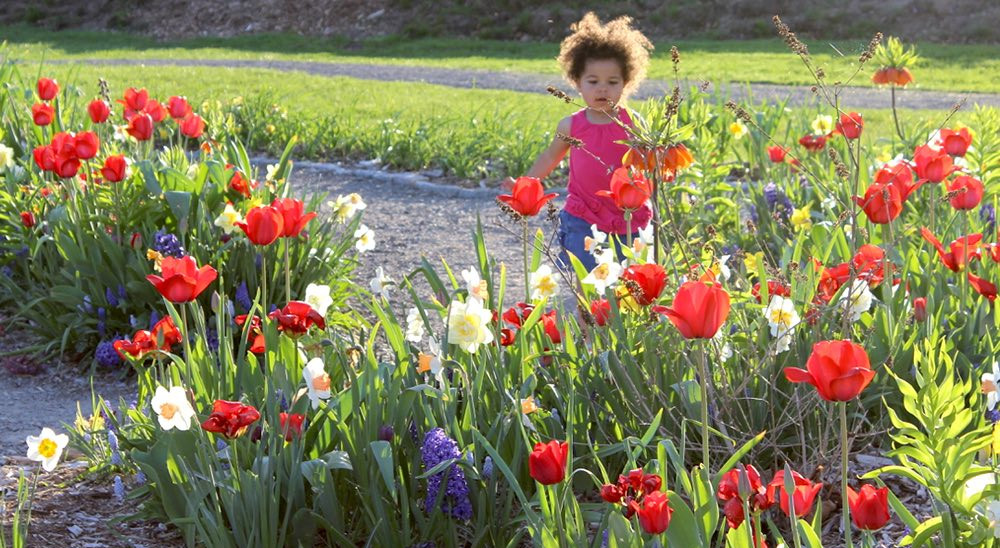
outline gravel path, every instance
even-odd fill
[[[284,71],[298,71],[321,76],[345,76],[364,79],[391,81],[416,81],[456,87],[545,93],[546,87],[550,85],[566,89],[567,85],[559,76],[524,73],[430,67],[324,62],[251,60],[179,59],[81,59],[69,61],[47,61],[104,65],[195,66],[270,69]],[[904,89],[897,92],[897,107],[909,109],[949,109],[964,98],[968,104],[1000,107],[1000,94],[961,93]],[[749,92],[755,101],[775,101],[789,98],[792,105],[808,104],[815,99],[808,86],[787,86],[771,84],[749,83]],[[887,91],[874,88],[850,87],[843,90],[842,105],[857,109],[890,108]],[[646,80],[635,96],[640,99],[666,95],[672,88],[672,83],[660,80]],[[747,86],[739,83],[723,83],[720,90],[724,96],[739,101],[747,99]],[[683,85],[699,85],[694,80]]]

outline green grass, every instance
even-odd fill
[[[295,156],[300,159],[379,158],[390,166],[403,169],[438,167],[455,176],[474,181],[524,173],[548,141],[559,120],[578,108],[544,95],[494,90],[470,90],[420,83],[378,82],[342,77],[323,77],[300,72],[287,73],[263,69],[242,69],[49,65],[44,74],[57,78],[65,86],[78,86],[81,103],[96,95],[98,78],[108,81],[114,99],[128,86],[146,87],[153,97],[164,100],[171,95],[186,95],[198,111],[212,119],[201,103],[206,100],[219,101],[224,107],[237,97],[243,98],[242,116],[236,123],[244,127],[234,130],[254,148],[276,154],[292,134],[302,138]],[[891,136],[892,122],[889,110],[866,110],[866,138]],[[801,106],[786,117],[789,128],[787,145],[795,146],[795,140],[818,109]],[[940,120],[945,113],[938,111],[901,111],[901,121]],[[35,67],[22,67],[28,82],[33,82]],[[287,118],[271,110],[272,103],[287,108]],[[966,112],[959,112],[954,121],[968,121]],[[263,133],[268,123],[277,127],[272,133]]]
[[[15,56],[30,61],[46,59],[146,59],[155,58],[178,59],[206,58],[227,59],[297,60],[443,67],[555,74],[559,69],[553,58],[558,54],[558,44],[465,39],[429,39],[405,40],[398,38],[374,39],[351,44],[340,38],[322,38],[283,34],[252,35],[229,38],[201,38],[164,42],[158,42],[150,38],[114,32],[72,31],[51,32],[21,25],[0,27],[0,34],[10,45]],[[658,43],[649,73],[651,78],[669,79],[673,77],[669,54],[670,45],[677,44],[682,54],[681,77],[690,80],[709,80],[715,82],[752,82],[786,84],[811,84],[811,76],[781,41],[776,38],[738,41],[683,40],[672,43]],[[923,60],[914,69],[918,89],[956,91],[1000,92],[1000,81],[993,77],[1000,72],[1000,58],[996,54],[996,45],[946,45],[925,43],[916,45]],[[866,44],[865,40],[816,41],[810,45],[816,63],[825,69],[830,81],[849,77],[860,51]],[[851,83],[869,86],[869,68]]]

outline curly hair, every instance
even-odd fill
[[[583,74],[587,60],[596,59],[612,59],[618,61],[621,67],[625,85],[623,95],[627,96],[634,91],[645,77],[646,71],[653,45],[641,32],[632,27],[632,17],[622,16],[603,24],[593,12],[588,12],[581,20],[570,27],[572,33],[562,41],[558,61],[563,70],[564,77],[576,87]]]

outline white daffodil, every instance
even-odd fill
[[[365,209],[366,205],[360,195],[356,193],[352,193],[346,196],[341,195],[334,201],[327,202],[327,205],[333,209],[334,215],[337,221],[341,223],[345,223],[358,212]]]
[[[430,353],[428,354],[421,352],[418,357],[418,364],[417,373],[423,373],[428,372],[440,381],[441,381],[443,370],[443,361],[442,363],[440,344],[432,335],[429,339],[429,345]]]
[[[810,123],[814,134],[819,135],[825,135],[830,133],[834,127],[833,117],[830,115],[819,115]]]
[[[405,339],[408,341],[418,345],[421,341],[425,332],[423,319],[418,309],[414,307],[408,309],[406,321],[407,323]]]
[[[13,149],[4,145],[0,144],[0,169],[8,169],[12,167],[14,163],[14,153]]]
[[[158,386],[151,402],[151,407],[157,415],[159,424],[163,430],[169,430],[175,428],[182,431],[189,430],[191,423],[191,419],[195,417],[196,413],[189,401],[183,387],[177,386],[172,387],[168,390],[162,386]]]
[[[614,252],[607,254],[603,254],[601,258],[611,255],[612,260],[606,261],[599,261],[595,267],[581,282],[586,285],[592,285],[597,293],[603,295],[607,287],[614,285],[619,278],[623,270],[620,264],[614,261]]]
[[[331,395],[331,379],[325,370],[323,361],[319,358],[312,358],[303,369],[302,375],[307,387],[307,395],[314,409],[318,408],[321,400],[329,399]]]
[[[789,350],[795,326],[799,323],[800,319],[796,311],[792,300],[778,295],[773,295],[764,313],[769,324],[771,336],[776,338],[776,355]]]
[[[559,287],[556,279],[551,269],[548,265],[543,265],[530,275],[531,298],[534,300],[553,297],[559,293]]]
[[[240,230],[236,223],[244,221],[241,215],[234,207],[232,203],[227,203],[224,209],[214,221],[214,225],[221,228],[226,234],[232,234]]]
[[[651,262],[650,256],[652,253],[652,246],[654,242],[654,228],[652,223],[648,223],[646,227],[638,231],[638,237],[632,241],[632,250],[636,260],[642,263],[646,263]]]
[[[51,428],[43,428],[39,436],[29,436],[25,439],[28,446],[27,458],[33,461],[38,461],[42,463],[42,468],[46,471],[51,471],[55,469],[63,450],[67,445],[69,440],[67,434],[62,434],[56,435]]]
[[[741,122],[737,120],[733,122],[729,125],[729,131],[731,135],[735,140],[739,140],[748,134],[748,128]]]
[[[723,334],[727,331],[720,328],[712,338],[718,343],[720,361],[725,362],[729,360],[734,354],[732,347]]]
[[[390,295],[391,286],[394,285],[394,281],[385,275],[382,266],[377,267],[375,277],[371,279],[369,283],[371,291],[375,295],[380,296],[384,299],[388,299]]]
[[[996,538],[1000,538],[1000,501],[991,501],[986,508],[986,516],[989,521],[989,525],[993,530],[993,536]]]
[[[273,181],[276,173],[279,166],[276,164],[268,164],[266,167],[266,171],[265,180],[269,181]]]
[[[325,317],[329,307],[333,302],[331,295],[331,289],[329,285],[324,285],[309,283],[306,288],[304,300],[307,303],[321,315]]]
[[[461,275],[465,282],[469,295],[484,302],[488,301],[488,289],[487,282],[481,279],[479,272],[474,267],[461,271]]]
[[[721,276],[724,281],[728,281],[731,276],[731,271],[727,263],[731,256],[729,255],[723,255],[718,258],[718,262],[715,265],[719,275]]]
[[[355,247],[360,252],[371,251],[375,246],[375,237],[374,232],[365,225],[361,224],[354,234],[356,241]]]
[[[998,401],[1000,401],[1000,388],[997,387],[1000,382],[1000,362],[993,362],[991,373],[984,373],[981,377],[981,391],[986,397],[988,410],[992,410],[996,408]]]
[[[840,301],[843,305],[845,312],[848,316],[848,321],[853,323],[859,319],[863,313],[869,310],[874,299],[868,284],[865,280],[855,279],[850,287],[844,290],[840,297]]]
[[[470,299],[465,303],[454,301],[451,305],[448,321],[448,343],[457,345],[468,352],[475,353],[481,344],[490,344],[494,338],[490,326],[492,319],[492,311],[484,309],[481,301],[477,299]]]
[[[131,137],[126,130],[128,125],[113,125],[114,129],[113,138],[115,141],[124,142]]]
[[[591,236],[584,237],[584,250],[593,253],[597,253],[600,245],[604,244],[607,240],[608,235],[598,229],[597,225],[593,224],[591,227]]]

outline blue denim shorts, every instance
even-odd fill
[[[571,270],[568,253],[572,253],[581,262],[588,272],[594,269],[597,264],[593,255],[584,249],[585,238],[592,237],[591,224],[585,220],[562,210],[559,215],[560,225],[558,232],[558,237],[562,250],[559,256],[559,268]],[[619,249],[618,260],[625,260],[624,256]],[[609,235],[617,240],[620,235]],[[638,232],[634,232],[633,238],[638,238]]]

